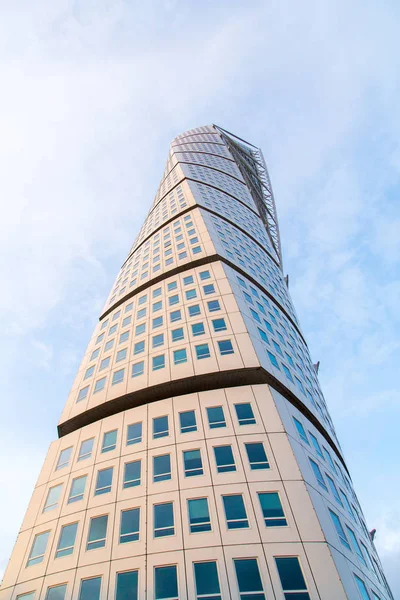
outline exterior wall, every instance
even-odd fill
[[[182,134],[173,141],[163,177],[150,211],[113,285],[72,386],[59,423],[59,439],[51,444],[26,514],[0,590],[0,600],[89,600],[81,594],[82,581],[97,580],[102,590],[91,594],[90,600],[127,600],[116,588],[119,574],[137,570],[139,600],[190,600],[255,599],[383,600],[392,598],[350,478],[308,348],[283,277],[279,244],[273,230],[273,197],[260,151],[217,127],[208,125]],[[189,500],[207,498],[211,529],[200,532],[190,531]],[[219,590],[199,593],[194,564],[216,562]],[[167,596],[155,589],[155,569],[170,565],[177,567],[177,591]],[[173,531],[166,537],[155,535],[154,505],[173,505]],[[262,577],[257,589],[240,584],[235,565],[238,560],[251,559]],[[132,509],[138,517],[137,530],[129,543],[120,538],[122,516]],[[94,548],[88,547],[92,519],[108,517],[104,540]],[[299,573],[285,584],[279,571],[276,558],[298,559]],[[242,497],[241,517],[229,525],[224,503],[230,496]],[[57,556],[64,527],[76,524],[76,536],[64,556]],[[185,452],[200,451],[201,472],[188,476]],[[34,564],[29,564],[37,535],[48,538]],[[169,455],[170,472],[157,480],[156,463]],[[154,419],[169,417],[166,435],[154,435]],[[193,410],[196,424],[182,431],[181,414]],[[277,505],[264,515],[260,500],[268,493]],[[258,462],[249,460],[253,443],[267,455]],[[141,437],[133,443],[131,425],[142,423]],[[220,423],[210,423],[210,409],[218,407]],[[217,452],[223,452],[227,462],[217,465]],[[77,495],[75,481],[86,482]],[[252,417],[239,416],[244,407]]]

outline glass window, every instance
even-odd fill
[[[95,366],[91,366],[91,367],[87,369],[84,376],[84,380],[92,376],[95,368]]]
[[[210,429],[220,428],[222,427],[226,427],[226,423],[222,406],[217,406],[215,407],[207,407],[206,412],[207,410],[207,415]]]
[[[16,599],[17,600],[34,600],[35,594],[35,592],[28,592],[30,593],[23,594],[19,594]]]
[[[177,328],[179,329],[172,330],[171,334],[172,338],[172,342],[178,341],[184,339],[184,333],[183,328]]]
[[[179,413],[180,425],[180,429],[181,433],[197,431],[197,427],[195,414],[195,410],[190,410]]]
[[[141,482],[141,460],[138,460],[130,462],[124,464],[124,473],[123,488],[126,489],[126,488],[139,486]]]
[[[134,363],[132,366],[132,377],[136,377],[144,374],[144,361],[139,361],[141,362]]]
[[[122,382],[124,377],[124,369],[121,369],[113,373],[112,384],[113,385],[117,384]]]
[[[43,562],[44,557],[46,550],[49,536],[51,531],[49,531],[42,533],[36,535],[32,546],[26,566],[36,565]]]
[[[97,338],[95,344],[96,342],[96,344],[101,342],[103,340],[104,336],[104,332],[100,334]]]
[[[111,492],[112,481],[113,473],[113,467],[109,468],[98,471],[95,492],[95,496]]]
[[[332,494],[337,502],[342,506],[343,506],[342,502],[335,484],[333,480],[330,476],[326,474],[327,482],[328,480],[328,485]]]
[[[207,305],[209,312],[214,312],[220,310],[220,305],[218,300],[207,301]]]
[[[189,522],[190,532],[193,533],[211,531],[211,524],[209,511],[208,502],[207,498],[200,498],[196,499],[188,499],[188,506]]]
[[[317,439],[310,431],[309,434],[313,445],[318,455],[322,458],[323,458],[323,454],[321,448]]]
[[[105,344],[104,350],[105,352],[109,350],[113,347],[114,343],[114,339],[113,339],[109,341]]]
[[[108,520],[108,515],[103,515],[103,516],[91,518],[90,523],[87,545],[86,549],[89,550],[93,549],[97,549],[105,546]]]
[[[366,587],[364,581],[354,574],[357,586],[361,596],[362,600],[370,600],[370,596],[369,595]]]
[[[210,357],[210,353],[208,344],[200,344],[202,345],[195,346],[195,348],[197,359],[202,359]]]
[[[175,310],[177,311],[172,311],[170,314],[170,321],[171,323],[174,322],[181,320],[181,310]]]
[[[127,432],[127,440],[126,444],[131,445],[142,442],[142,422],[138,422],[130,425],[128,425]]]
[[[271,352],[267,351],[267,353],[272,364],[272,365],[278,369],[279,369],[279,365],[277,360],[275,356]]]
[[[177,288],[177,282],[175,281],[173,282],[168,283],[168,287],[167,285],[168,291],[171,291]]]
[[[305,581],[300,565],[298,557],[275,557],[275,560],[285,599],[288,600],[310,600]]]
[[[293,420],[296,427],[298,433],[300,437],[305,443],[309,445],[309,441],[308,440],[307,435],[304,428],[302,424],[299,420],[294,417],[293,416]]]
[[[125,313],[130,311],[131,309],[132,311],[133,306],[133,302],[132,302],[128,304],[127,304],[125,308]]]
[[[131,570],[133,571],[128,571],[117,574],[116,595],[116,600],[138,600],[138,570]]]
[[[79,501],[83,499],[86,485],[87,477],[86,475],[73,479],[67,504],[73,503]]]
[[[154,505],[154,538],[163,537],[174,535],[174,524],[173,505],[172,501],[167,503],[157,504]]]
[[[256,422],[252,408],[251,403],[241,403],[234,405],[239,425],[244,425],[255,424]]]
[[[169,435],[168,415],[160,417],[153,418],[153,439],[164,437]]]
[[[78,458],[77,460],[79,461],[87,459],[91,457],[93,448],[94,441],[94,438],[82,441],[79,452]]]
[[[221,593],[218,575],[217,565],[216,561],[204,562],[194,563],[194,568],[196,588],[196,596],[197,600],[221,600]]]
[[[231,340],[224,340],[216,342],[218,343],[218,345],[220,354],[223,355],[233,354],[235,352],[234,351]]]
[[[189,275],[191,276],[188,276],[183,278],[183,282],[185,286],[188,285],[189,285],[194,282],[193,276]]]
[[[78,395],[77,402],[79,402],[83,400],[87,397],[88,393],[89,387],[88,385],[80,390]]]
[[[155,348],[163,345],[164,343],[164,334],[159,334],[152,337],[152,347]]]
[[[161,369],[165,367],[165,355],[159,355],[152,358],[152,365],[153,371]]]
[[[68,466],[71,457],[72,451],[72,447],[68,447],[70,448],[63,449],[60,453],[57,465],[56,466],[56,470],[58,470]]]
[[[157,327],[162,327],[163,321],[164,323],[163,317],[155,317],[157,318],[153,319],[152,324],[153,329],[157,329]]]
[[[226,323],[224,318],[220,318],[218,319],[213,319],[212,322],[213,327],[215,332],[224,331],[227,329]]]
[[[141,353],[144,352],[145,348],[145,341],[143,340],[134,344],[134,349],[133,354],[136,355]]]
[[[317,463],[315,463],[310,457],[309,459],[310,463],[318,483],[321,487],[327,491],[327,487],[324,480],[322,473]]]
[[[117,324],[110,327],[108,334],[109,336],[113,334],[117,331],[117,326],[118,328]]]
[[[155,600],[179,600],[178,593],[177,570],[176,565],[169,565],[171,566],[156,567],[154,572],[155,584]]]
[[[205,333],[205,328],[203,323],[197,323],[191,325],[192,333],[193,336],[197,336],[201,335]]]
[[[186,349],[179,349],[173,351],[173,357],[174,363],[175,365],[188,362],[187,361],[187,353]]]
[[[158,302],[153,303],[152,307],[152,311],[155,312],[156,312],[162,309],[162,301],[158,301]]]
[[[122,325],[120,326],[125,327],[131,323],[131,321],[132,317],[130,316],[123,318]]]
[[[101,577],[94,577],[96,578],[86,579],[81,581],[81,585],[79,597],[79,600],[100,600],[101,581]]]
[[[142,324],[136,326],[135,330],[135,334],[136,336],[140,335],[144,333],[146,329],[146,323],[142,323]]]
[[[284,514],[279,495],[277,492],[258,492],[258,496],[263,514],[264,520],[266,527],[287,526],[287,522]]]
[[[61,584],[63,585],[58,585],[54,587],[48,588],[46,596],[46,600],[64,600],[65,598],[66,591],[67,585],[65,584]]]
[[[109,321],[108,320],[107,318],[105,321],[104,320],[101,326],[101,330],[105,329],[107,326]]]
[[[62,526],[60,535],[56,551],[55,557],[58,558],[65,556],[71,555],[73,553],[78,525],[78,522]]]
[[[252,443],[245,443],[245,446],[251,470],[269,469],[270,467],[264,447],[262,442],[256,442]]]
[[[224,507],[227,525],[228,529],[248,528],[249,526],[247,515],[242,494],[236,494],[234,495],[230,495],[222,496]]]
[[[247,558],[245,559],[234,559],[234,563],[240,596],[240,600],[265,600],[265,596],[263,592],[263,588],[257,561],[255,558]]]
[[[126,349],[119,350],[116,355],[116,362],[119,362],[125,359],[127,355],[127,349],[125,348]]]
[[[94,389],[94,393],[101,391],[104,389],[106,381],[106,377],[104,377],[96,381]]]
[[[171,295],[168,299],[169,303],[169,306],[172,306],[179,303],[179,296],[180,295],[176,294],[172,296]]]
[[[121,512],[120,536],[119,543],[126,543],[139,540],[140,511],[140,508],[135,508],[133,509],[125,510]]]
[[[156,482],[163,481],[171,479],[171,467],[170,454],[166,454],[162,455],[153,457],[153,481]]]
[[[189,317],[197,316],[197,315],[201,314],[200,306],[198,305],[194,305],[189,307],[188,306],[188,311]]]
[[[110,363],[110,357],[105,357],[100,363],[99,370],[102,370],[108,367]]]
[[[197,450],[183,451],[184,466],[185,476],[188,477],[202,475],[203,473],[201,454],[199,449],[195,449]]]
[[[351,542],[353,549],[364,566],[367,567],[367,564],[357,539],[353,530],[346,525],[347,532]]]
[[[153,290],[152,294],[153,298],[155,298],[161,295],[162,291],[162,288],[160,287],[158,288],[154,290]]]
[[[116,448],[117,434],[117,430],[115,430],[104,433],[102,447],[101,452],[103,453],[114,450]]]
[[[201,280],[205,280],[209,278],[210,278],[210,274],[209,271],[204,271],[199,273],[200,277]]]
[[[215,289],[213,284],[208,284],[203,286],[203,291],[205,295],[207,295],[215,293]]]
[[[186,300],[191,300],[196,298],[197,297],[197,293],[195,289],[190,289],[192,290],[188,290],[185,292]]]
[[[53,487],[49,489],[44,507],[42,512],[47,512],[52,510],[56,508],[58,504],[60,497],[62,489],[62,484]]]
[[[232,471],[236,471],[236,468],[231,445],[224,445],[220,446],[214,447],[214,451],[217,468],[217,472],[220,473],[228,472]]]
[[[334,525],[338,535],[341,543],[349,550],[351,550],[350,546],[343,528],[339,518],[338,515],[329,509],[328,509],[332,519]]]
[[[121,313],[120,309],[119,311],[118,311],[113,315],[112,320],[113,321],[117,320],[119,317]]]

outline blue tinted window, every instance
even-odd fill
[[[138,570],[129,571],[118,573],[117,577],[116,592],[116,600],[138,600]]]
[[[180,422],[180,429],[181,433],[185,433],[190,432],[197,431],[197,427],[195,413],[194,409],[189,411],[182,412],[179,414]]]
[[[235,404],[235,409],[239,424],[240,425],[244,425],[255,424],[256,422],[252,408],[250,403],[243,403],[239,404]]]
[[[337,489],[335,484],[333,480],[330,476],[326,474],[327,482],[328,480],[328,485],[332,494],[337,502],[342,506],[343,506]]]
[[[86,550],[97,549],[105,546],[108,520],[108,516],[107,515],[103,516],[97,517],[91,519],[87,544]]]
[[[184,277],[183,280],[184,285],[188,285],[192,283],[193,283],[194,279],[193,281],[193,276],[186,276],[188,277]]]
[[[170,314],[170,320],[171,322],[175,322],[181,319],[181,311],[179,310],[175,310],[177,311],[172,311]]]
[[[179,296],[180,295],[176,294],[172,296],[171,295],[168,299],[169,303],[169,306],[172,306],[179,303]]]
[[[278,492],[259,492],[258,495],[261,507],[263,514],[265,525],[267,527],[286,526],[287,522],[284,514]]]
[[[60,497],[63,485],[61,484],[58,485],[53,487],[49,489],[44,507],[42,512],[47,512],[53,510],[57,507]]]
[[[177,288],[177,282],[175,281],[173,282],[168,283],[168,287],[167,285],[168,291],[171,291]]]
[[[158,567],[155,568],[155,600],[179,600],[178,595],[177,568],[175,564],[170,566]]]
[[[168,417],[167,415],[161,417],[153,418],[153,439],[158,439],[156,438],[164,437],[169,435]]]
[[[206,412],[207,410],[207,415],[210,429],[220,428],[222,427],[226,427],[226,423],[222,406],[218,406],[216,407],[207,407]]]
[[[72,523],[74,524],[69,524],[62,527],[56,551],[56,558],[67,556],[73,553],[78,525],[78,523]]]
[[[188,362],[187,361],[187,354],[186,349],[181,349],[177,350],[173,350],[173,357],[174,363],[175,365]]]
[[[204,324],[202,323],[195,323],[197,324],[192,324],[191,327],[193,336],[196,336],[204,334],[205,332]]]
[[[111,492],[113,472],[113,467],[109,468],[98,471],[96,484],[95,495],[99,495]]]
[[[251,470],[269,469],[270,467],[265,451],[263,444],[260,442],[256,442],[252,443],[246,443],[245,446],[248,457]]]
[[[46,595],[46,600],[63,600],[65,599],[66,589],[67,588],[66,584],[62,584],[54,587],[49,588]],[[26,596],[18,596],[21,600]]]
[[[218,473],[230,472],[231,471],[236,471],[236,468],[231,445],[220,446],[214,447],[214,451],[217,468]]]
[[[362,564],[367,567],[367,564],[357,539],[353,530],[346,525],[347,532],[351,542],[353,549],[357,555]]]
[[[227,355],[235,353],[232,345],[232,341],[228,340],[217,341],[218,345],[219,351],[221,355]]]
[[[211,524],[209,511],[208,502],[207,498],[200,498],[196,499],[189,499],[188,502],[189,524],[191,533],[211,531]]]
[[[296,557],[275,557],[275,559],[284,595],[286,600],[309,600],[310,598],[298,558]]]
[[[349,550],[351,550],[350,546],[343,528],[339,518],[334,512],[329,509],[328,509],[332,519],[334,525],[338,535],[341,543]]]
[[[110,357],[105,357],[100,363],[99,370],[102,370],[108,367],[110,363]]]
[[[309,459],[312,468],[319,485],[325,489],[327,492],[327,487],[324,480],[322,473],[317,463],[316,463],[311,459]]]
[[[135,509],[125,510],[121,512],[120,539],[120,543],[126,543],[139,540],[140,509],[141,508],[133,508]]]
[[[159,504],[154,505],[154,538],[163,537],[174,535],[174,524],[173,505],[172,501],[167,503]]]
[[[79,402],[83,400],[87,397],[88,393],[89,387],[88,385],[80,390],[78,395],[77,402]]]
[[[79,501],[83,499],[86,484],[87,476],[86,475],[73,479],[67,504],[73,503]]]
[[[293,420],[299,435],[302,440],[309,445],[309,442],[304,428],[301,422],[295,418],[293,416]]]
[[[222,496],[224,507],[227,525],[228,529],[248,528],[249,526],[247,515],[242,495],[239,494],[232,495]]]
[[[224,318],[220,318],[218,319],[213,319],[212,322],[213,327],[215,332],[224,331],[227,329],[226,323]]]
[[[153,371],[161,369],[165,367],[165,356],[163,355],[159,355],[152,358]]]
[[[267,353],[271,362],[273,366],[279,369],[280,369],[278,362],[275,356],[271,352],[267,351]]]
[[[310,437],[313,445],[318,455],[322,458],[323,458],[323,454],[321,448],[317,439],[310,431],[309,433]]]
[[[221,600],[220,587],[218,575],[217,565],[215,561],[209,561],[207,562],[194,563],[194,568],[196,587],[196,595],[198,600]]]
[[[183,328],[177,328],[179,329],[172,330],[171,334],[172,336],[172,340],[173,342],[178,341],[184,339],[184,333]]]
[[[80,448],[78,457],[78,461],[84,460],[91,457],[92,452],[93,448],[94,438],[90,438],[92,439],[85,440],[82,442]]]
[[[154,348],[160,346],[164,344],[164,334],[159,334],[152,337],[152,347]]]
[[[144,361],[140,361],[132,365],[132,377],[136,377],[142,375],[144,372]]]
[[[116,362],[120,362],[120,361],[125,359],[127,355],[127,350],[126,348],[117,352],[116,357]]]
[[[158,302],[153,303],[152,307],[152,311],[155,312],[156,312],[162,309],[162,301],[158,301]]]
[[[104,433],[102,447],[101,451],[102,453],[114,450],[116,448],[117,434],[117,430],[112,431]]]
[[[163,481],[171,479],[171,467],[170,454],[166,454],[162,455],[153,457],[153,481],[156,482]]]
[[[124,473],[123,488],[135,487],[140,485],[141,481],[141,460],[137,460],[131,462],[125,463],[124,468]]]
[[[210,353],[208,344],[200,344],[202,345],[195,346],[195,348],[197,359],[203,359],[208,358],[210,357]]]
[[[188,290],[185,292],[186,300],[191,300],[197,297],[197,293],[195,289],[190,289],[192,290]]]
[[[81,581],[81,587],[80,589],[79,600],[100,600],[101,577],[94,577],[96,578],[86,579]]]
[[[198,305],[195,305],[188,307],[188,311],[189,317],[191,317],[199,315],[201,311],[200,310],[200,306]]]
[[[354,575],[358,589],[361,595],[362,600],[370,600],[370,596],[369,595],[366,587],[364,582],[356,575]]]
[[[209,312],[214,312],[220,310],[220,305],[218,300],[207,301],[207,305]]]
[[[188,477],[202,475],[203,473],[202,461],[200,451],[199,449],[195,450],[185,451],[183,453],[185,476]]]
[[[143,324],[137,325],[135,330],[135,334],[136,336],[141,334],[145,332],[146,328],[146,324],[144,322]]]
[[[142,422],[138,422],[127,426],[127,445],[131,445],[133,444],[140,443],[142,440]]]
[[[204,272],[200,272],[200,278],[201,280],[205,280],[209,278],[210,278],[210,274],[209,271],[202,271]]]
[[[159,317],[153,318],[152,323],[152,328],[154,329],[162,326],[163,324],[163,317],[161,316]]]
[[[265,596],[263,592],[263,588],[257,561],[256,559],[235,559],[234,562],[240,595],[240,600],[264,600]]]

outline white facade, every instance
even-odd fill
[[[354,490],[281,269],[279,234],[268,175],[259,150],[213,125],[189,131],[173,140],[165,173],[151,210],[116,280],[83,359],[59,423],[59,439],[51,445],[24,520],[0,590],[0,600],[82,600],[263,599],[380,600],[392,598]]]

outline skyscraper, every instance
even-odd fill
[[[190,130],[173,140],[165,172],[148,215],[118,275],[79,368],[58,427],[59,439],[51,444],[18,537],[0,592],[0,600],[182,600],[343,599],[380,600],[392,598],[365,521],[318,381],[318,365],[313,364],[288,292],[288,281],[283,275],[279,229],[269,176],[261,150],[215,125]]]

